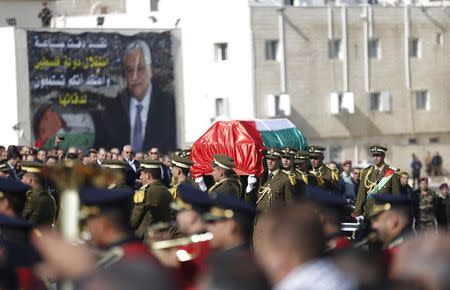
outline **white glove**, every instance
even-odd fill
[[[204,181],[203,176],[201,176],[197,178],[196,177],[195,181],[198,185],[199,183],[199,186],[200,190],[205,191],[207,191],[207,187]]]
[[[361,222],[364,221],[364,216],[362,215],[356,217],[357,222]]]
[[[254,187],[258,180],[254,175],[249,175],[247,181],[246,193],[248,193],[252,191]]]

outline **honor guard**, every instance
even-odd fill
[[[373,196],[377,194],[400,194],[400,185],[399,176],[400,170],[397,170],[384,162],[386,149],[388,148],[374,144],[370,149],[372,154],[373,165],[367,167],[361,172],[360,179],[361,179],[358,191],[354,213],[353,215],[359,219],[363,217],[367,219],[373,205]]]
[[[236,174],[233,169],[235,166],[234,159],[226,155],[220,154],[216,154],[213,159],[212,166],[213,169],[212,174],[215,183],[209,190],[210,196],[214,197],[218,195],[231,195],[236,197],[241,198],[242,192],[242,187],[240,182]]]
[[[120,188],[129,188],[125,179],[127,175],[126,170],[129,170],[129,166],[126,162],[119,160],[115,160],[105,159],[102,163],[102,168],[109,170],[111,174],[106,176],[104,183],[104,187],[109,189]]]
[[[209,211],[202,216],[207,225],[207,230],[212,233],[214,238],[210,242],[210,246],[215,250],[217,255],[232,255],[246,257],[250,257],[250,241],[253,224],[256,213],[256,207],[234,196],[219,195],[215,200]]]
[[[283,171],[287,174],[292,173],[296,170],[295,169],[294,157],[297,151],[296,149],[288,147],[284,147],[280,150],[281,152],[281,158]]]
[[[313,186],[317,186],[318,184],[316,176],[310,172],[309,167],[310,167],[309,152],[307,151],[302,150],[298,151],[294,157],[295,167],[296,167],[295,172],[297,180],[301,181],[307,185]]]
[[[132,205],[132,190],[128,189],[83,188],[80,192],[80,200],[81,204],[80,213],[80,217],[86,222],[86,226],[90,234],[92,244],[102,253],[97,263],[97,267],[105,269],[111,267],[118,262],[131,263],[139,261],[148,262],[152,264],[158,264],[158,262],[145,245],[134,234],[128,223],[128,220]]]
[[[306,191],[307,198],[312,202],[319,215],[319,219],[322,225],[325,236],[327,246],[325,251],[331,254],[334,254],[351,246],[351,242],[345,235],[341,228],[341,224],[344,222],[346,215],[351,213],[347,205],[347,201],[342,197],[335,194],[316,187],[309,187]]]
[[[33,233],[33,225],[25,220],[19,218],[7,216],[0,214],[0,249],[2,262],[0,266],[0,270],[3,278],[4,278],[7,270],[10,274],[10,279],[17,285],[13,288],[5,288],[8,289],[38,290],[46,289],[44,282],[37,277],[33,272],[33,268],[43,261],[38,252],[32,244],[31,241]],[[5,284],[1,283],[3,287]],[[2,282],[6,282],[4,279]]]
[[[318,183],[318,187],[326,189],[335,192],[339,192],[339,173],[337,169],[333,169],[329,167],[323,163],[324,157],[323,153],[325,150],[325,148],[320,146],[315,145],[309,147],[309,157],[311,161],[312,167],[311,173],[315,175],[317,179]]]
[[[206,231],[206,223],[202,220],[202,215],[208,212],[213,202],[209,197],[208,193],[200,190],[187,183],[183,183],[178,186],[178,196],[172,204],[172,209],[176,211],[176,218],[179,231],[184,235],[196,236],[199,237],[209,235]],[[210,252],[209,240],[205,239],[197,242],[193,242],[187,245],[177,247],[177,259],[180,263],[178,268],[180,273],[183,289],[194,289],[195,282],[206,270],[206,261],[209,256]]]
[[[384,262],[389,272],[392,262],[399,249],[407,237],[411,233],[412,227],[412,202],[410,197],[399,195],[394,196],[389,194],[376,194],[374,197],[374,204],[370,211],[369,216],[372,222],[371,227],[377,234],[378,239],[383,243],[382,256]]]
[[[169,222],[171,218],[170,204],[173,200],[170,192],[167,188],[161,181],[161,161],[148,159],[141,162],[140,180],[142,184],[142,187],[136,191],[133,198],[134,204],[130,219],[130,226],[134,229],[137,236],[142,239],[146,233],[149,226],[154,223],[159,222]]]
[[[281,156],[281,152],[277,149],[273,148],[269,148],[266,152],[265,156],[267,161],[268,172],[261,180],[260,186],[258,191],[256,204],[259,210],[266,212],[276,208],[279,208],[292,201],[294,196],[294,187],[289,178],[280,168]]]
[[[22,161],[22,182],[30,186],[31,190],[27,191],[25,206],[22,216],[24,218],[37,226],[52,226],[56,220],[57,208],[57,204],[54,197],[47,191],[43,187],[42,180],[40,174],[43,164],[38,162]]]
[[[182,184],[193,184],[193,180],[190,177],[190,168],[194,163],[186,156],[173,154],[171,157],[172,173],[172,177],[173,185],[170,189],[173,199],[177,198],[178,194],[178,186]]]

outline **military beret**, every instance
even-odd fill
[[[267,148],[265,153],[265,157],[269,159],[277,159],[281,158],[282,153],[281,152],[279,149],[273,148]]]
[[[374,195],[375,204],[372,208],[369,214],[370,217],[374,217],[382,212],[394,209],[407,209],[407,210],[411,209],[411,205],[412,201],[410,197],[401,195],[379,194]]]
[[[172,154],[171,158],[172,160],[171,162],[173,166],[182,167],[180,168],[185,168],[189,169],[194,163],[186,156],[176,155],[177,154]]]
[[[309,155],[310,157],[314,157],[323,156],[323,153],[326,149],[324,147],[316,145],[311,145],[313,146],[309,146],[308,151],[309,151]]]
[[[90,188],[82,188],[79,193],[80,201],[83,205],[81,208],[81,218],[88,218],[88,217],[101,214],[102,211],[106,209],[119,209],[126,208],[126,204],[130,204],[133,193],[132,189],[124,188],[107,189],[101,188]]]
[[[171,208],[176,211],[179,211],[185,209],[192,209],[198,212],[203,213],[208,211],[212,204],[212,200],[209,197],[208,193],[200,190],[189,184],[181,184],[177,187],[178,191],[178,196],[175,200],[171,205]]]
[[[288,147],[284,147],[280,149],[282,157],[291,158],[293,158],[295,155],[297,151],[295,148]]]
[[[448,188],[448,184],[446,183],[442,183],[439,187],[440,191],[441,190],[444,188]]]
[[[0,237],[0,248],[6,250],[6,258],[11,265],[17,267],[29,267],[34,265],[41,261],[41,258],[36,249],[31,245],[30,236],[33,229],[33,225],[24,219],[0,215],[0,231],[4,231],[8,234]]]
[[[141,166],[141,169],[157,169],[161,167],[161,162],[158,160],[149,159],[145,159],[140,162]]]
[[[0,177],[0,198],[5,196],[6,195],[21,195],[25,196],[26,192],[31,189],[31,188],[23,183],[18,181],[11,177],[3,178],[5,177]]]
[[[237,218],[239,216],[253,217],[257,212],[256,206],[248,203],[234,196],[222,195],[218,195],[216,199],[213,200],[213,204],[208,212],[203,215],[203,219],[206,221],[213,221],[220,220]]]
[[[217,166],[226,169],[230,170],[234,168],[235,166],[234,159],[227,155],[221,154],[215,154],[214,157],[212,167],[216,167]]]
[[[385,154],[385,153],[388,149],[386,147],[378,145],[372,145],[370,148],[371,153],[374,154]]]
[[[301,151],[297,151],[294,157],[294,162],[296,163],[300,163],[304,162],[309,159],[309,153],[308,151],[300,150]]]
[[[111,160],[107,159],[102,162],[104,168],[113,169],[125,169],[128,165],[125,161],[117,160]]]
[[[21,164],[21,169],[27,172],[36,173],[40,173],[42,168],[44,167],[43,163],[38,162],[34,161],[22,161]]]

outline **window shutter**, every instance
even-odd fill
[[[343,98],[341,106],[342,109],[345,109],[346,112],[352,114],[354,113],[354,96],[353,92],[346,92],[343,94]]]
[[[335,92],[331,93],[330,94],[330,108],[331,114],[338,114],[339,112],[339,94]]]
[[[291,109],[290,96],[287,94],[284,94],[280,95],[280,105],[279,107],[280,111],[284,112],[284,116],[290,116],[291,114]]]
[[[380,95],[381,100],[380,109],[381,112],[389,112],[391,111],[390,100],[390,93],[387,91],[382,91]]]
[[[275,97],[274,95],[268,95],[268,99],[267,106],[268,104],[267,111],[268,117],[274,117],[276,116]]]

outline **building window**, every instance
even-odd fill
[[[415,138],[409,138],[408,140],[408,144],[412,145],[417,144],[417,139]]]
[[[436,36],[436,44],[440,46],[442,46],[444,41],[444,35],[441,33],[437,33]]]
[[[150,0],[150,11],[153,12],[158,11],[159,9],[159,0]]]
[[[368,52],[369,58],[373,58],[376,59],[380,58],[380,54],[379,41],[378,39],[370,39],[368,42]]]
[[[279,41],[277,40],[266,40],[265,45],[265,50],[266,60],[278,60],[279,58],[278,54],[279,52]]]
[[[215,58],[216,62],[226,61],[228,58],[228,44],[226,43],[217,43],[214,45],[215,51]]]
[[[353,114],[354,112],[354,94],[351,92],[332,92],[334,93],[330,93],[330,97],[331,111],[332,114],[346,113]]]
[[[286,94],[283,94],[279,95],[269,95],[268,98],[268,116],[271,117],[287,117],[291,115],[291,111],[290,96]]]
[[[416,109],[419,110],[429,110],[430,108],[430,104],[429,95],[427,90],[420,90],[415,92],[416,98]]]
[[[330,161],[338,162],[342,162],[343,160],[343,150],[341,146],[337,146],[335,147],[331,147],[330,150]]]
[[[329,59],[342,59],[341,48],[341,40],[339,39],[331,39],[328,41],[329,51]]]
[[[410,38],[409,41],[409,56],[412,58],[420,58],[421,56],[421,51],[420,40],[417,38]]]
[[[385,112],[389,112],[390,110],[390,93],[386,91],[383,91],[379,92],[374,92],[370,93],[370,110],[372,111]]]
[[[439,138],[437,137],[431,137],[430,139],[429,137],[429,142],[433,144],[438,143],[439,143]]]
[[[222,98],[216,98],[215,101],[215,115],[216,117],[223,116],[227,116],[227,104],[226,99]]]

